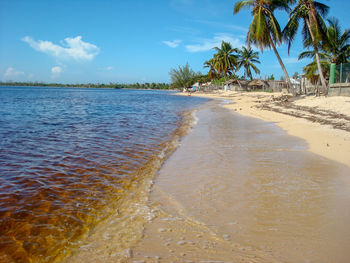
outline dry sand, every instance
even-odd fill
[[[312,96],[304,97],[288,104],[291,108],[284,105],[278,101],[274,101],[273,98],[278,98],[286,95],[281,93],[269,93],[259,92],[241,93],[230,91],[218,91],[210,93],[196,93],[191,95],[209,98],[230,100],[229,101],[234,103],[229,103],[225,107],[236,111],[242,115],[261,119],[265,121],[274,122],[280,127],[285,130],[292,136],[296,136],[303,139],[308,143],[309,151],[346,165],[350,166],[350,97],[316,97]]]

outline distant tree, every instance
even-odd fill
[[[222,41],[220,47],[214,47],[213,49],[217,51],[217,52],[214,56],[213,60],[214,62],[214,66],[216,70],[219,74],[220,76],[224,76],[231,75],[234,69],[237,64],[238,50],[237,48],[233,48],[229,42]]]
[[[184,88],[189,87],[194,84],[198,75],[198,73],[194,72],[190,67],[188,63],[184,66],[178,66],[177,70],[172,68],[169,73],[169,74],[171,78],[171,86],[174,88]]]
[[[215,62],[213,58],[204,62],[204,68],[209,68],[208,75],[209,80],[213,80],[213,79],[217,78],[218,74],[215,68]]]
[[[256,63],[260,64],[258,52],[254,52],[251,47],[247,48],[243,46],[241,50],[239,50],[239,56],[237,61],[238,63],[236,70],[236,73],[242,66],[244,69],[244,76],[248,78],[253,79],[252,75],[252,71],[253,69],[256,74],[260,74],[260,70],[258,69],[254,63]]]
[[[275,78],[273,74],[270,75],[272,76],[268,76],[267,80],[275,80]]]
[[[293,79],[297,79],[299,75],[299,73],[297,72],[295,72],[292,77]]]

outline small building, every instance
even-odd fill
[[[224,85],[228,85],[230,90],[235,91],[247,91],[248,89],[248,83],[250,83],[246,80],[233,79],[225,82]]]
[[[257,79],[255,80],[254,80],[250,82],[249,82],[248,86],[248,90],[265,90],[269,88],[270,87],[268,82],[261,79]]]

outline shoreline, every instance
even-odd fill
[[[155,218],[146,224],[143,237],[131,250],[130,257],[126,262],[130,263],[141,262],[255,262],[328,262],[333,258],[337,258],[336,262],[347,262],[348,254],[348,224],[350,216],[346,208],[350,200],[349,189],[348,166],[342,165],[317,154],[310,153],[305,140],[289,134],[271,122],[234,113],[227,106],[237,106],[237,104],[225,104],[217,101],[213,101],[196,112],[197,122],[192,131],[181,140],[180,147],[165,161],[154,180],[148,205],[158,211]]]
[[[286,114],[264,109],[263,107],[265,103],[271,103],[271,97],[283,96],[283,93],[266,93],[260,92],[240,93],[230,91],[226,92],[201,93],[192,93],[191,96],[215,99],[222,99],[230,102],[223,106],[242,115],[255,118],[274,123],[284,130],[290,135],[303,139],[307,142],[309,151],[322,156],[326,158],[346,165],[350,168],[350,132],[344,130],[336,129],[328,125],[324,125],[317,122],[312,122],[302,117],[296,117]],[[345,102],[349,101],[349,106],[345,105],[349,110],[346,108],[341,112],[347,114],[350,118],[350,98],[346,98]],[[179,93],[176,95],[187,96],[187,93]],[[299,104],[306,99],[302,99],[295,102]],[[323,98],[315,98],[314,101],[321,100]],[[316,105],[323,103],[319,101]],[[326,100],[332,99],[327,97]]]

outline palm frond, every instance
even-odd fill
[[[327,15],[329,11],[329,6],[326,5],[316,1],[313,1],[314,6],[317,12],[318,13],[323,17],[327,16]]]
[[[306,58],[314,58],[315,56],[315,52],[311,51],[303,51],[305,52],[301,52],[298,57],[298,61],[299,60]]]
[[[254,6],[254,0],[246,0],[244,1],[239,1],[235,3],[233,11],[233,14],[235,14],[239,13],[242,9],[246,8],[250,8],[253,4]]]

